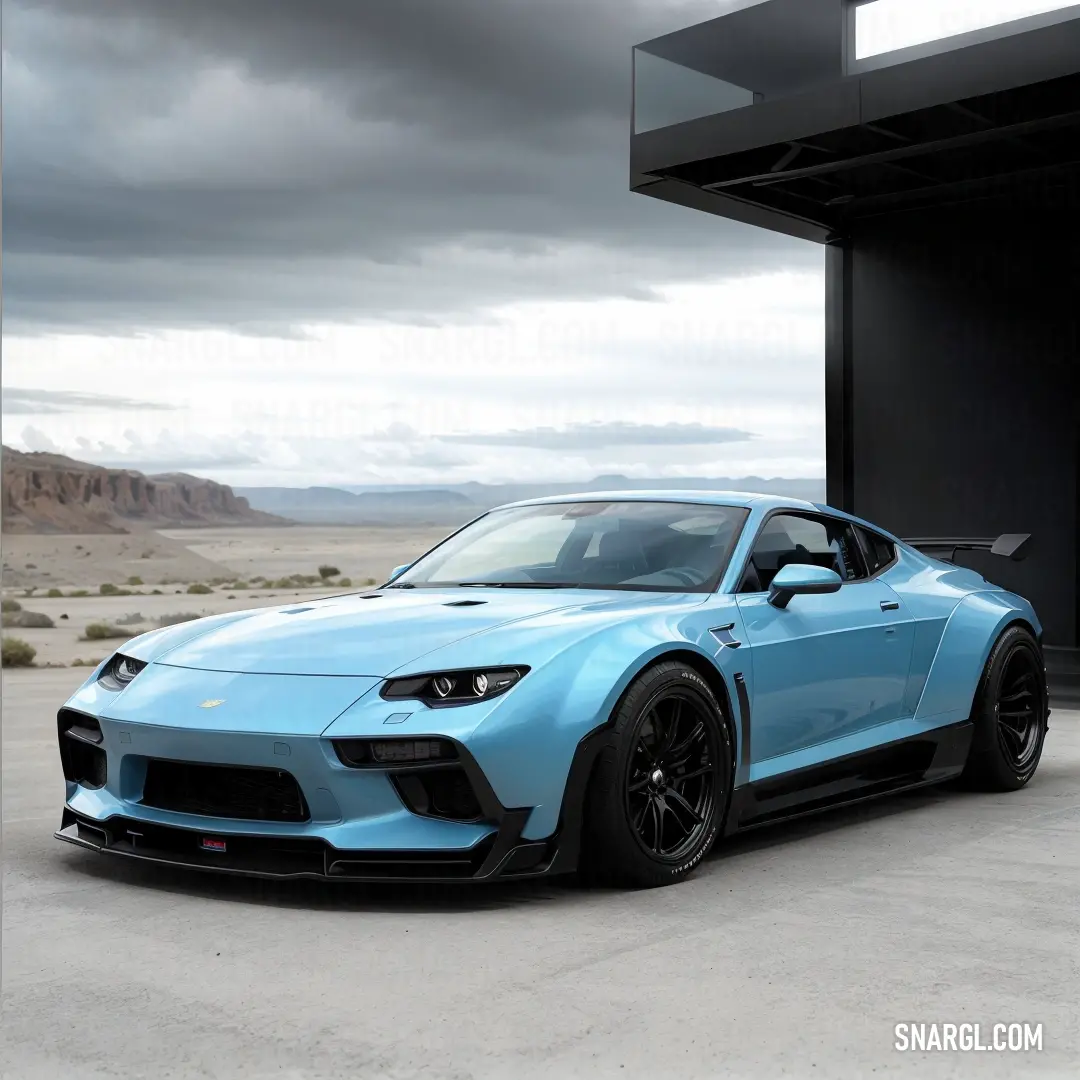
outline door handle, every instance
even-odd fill
[[[882,611],[897,610],[899,609],[899,602],[895,601],[880,601],[880,608]]]

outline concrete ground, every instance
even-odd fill
[[[683,885],[649,892],[588,891],[567,883],[455,888],[275,885],[140,867],[54,842],[62,795],[53,724],[55,709],[82,676],[78,671],[5,672],[3,690],[3,1076],[15,1078],[243,1077],[458,1078],[681,1077],[1080,1076],[1080,712],[1055,711],[1040,773],[1025,791],[1000,797],[929,790],[760,832],[724,845]],[[1039,1054],[895,1051],[894,1025],[901,1022],[1041,1022],[1045,1049]]]

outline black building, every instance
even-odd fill
[[[907,536],[988,536],[1030,531],[1031,555],[1017,563],[974,552],[965,562],[1032,599],[1044,623],[1046,644],[1075,650],[1080,641],[1080,6],[858,61],[854,45],[855,6],[864,0],[735,0],[723,16],[635,48],[631,184],[633,191],[825,244],[827,477],[829,502]]]

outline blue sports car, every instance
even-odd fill
[[[980,547],[1021,558],[1027,538],[902,540],[850,515],[804,501],[739,493],[665,491],[574,495],[513,504],[485,513],[374,590],[205,618],[138,636],[101,664],[58,713],[58,738],[67,794],[57,838],[99,852],[168,864],[262,876],[365,880],[502,880],[568,872],[636,886],[664,885],[686,877],[721,836],[811,811],[953,778],[1004,792],[1027,784],[1040,762],[1049,713],[1039,620],[1028,602],[951,561],[957,549]]]

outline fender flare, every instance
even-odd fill
[[[553,874],[569,873],[577,869],[580,854],[585,802],[589,782],[598,756],[605,746],[617,709],[635,681],[652,666],[666,660],[681,661],[699,672],[719,699],[729,727],[735,752],[733,764],[737,776],[743,746],[748,743],[743,725],[749,723],[748,709],[741,709],[745,689],[733,699],[727,676],[709,655],[688,642],[665,645],[649,651],[624,673],[613,691],[609,709],[603,722],[592,729],[580,740],[575,749],[564,789],[555,838],[555,850],[547,870]],[[741,718],[735,715],[733,700],[740,700]]]
[[[978,686],[993,645],[1008,627],[1015,624],[1024,625],[1038,639],[1037,630],[1022,602],[1006,593],[988,591],[969,594],[958,603],[949,616],[921,693],[914,717],[932,727],[969,719]]]

